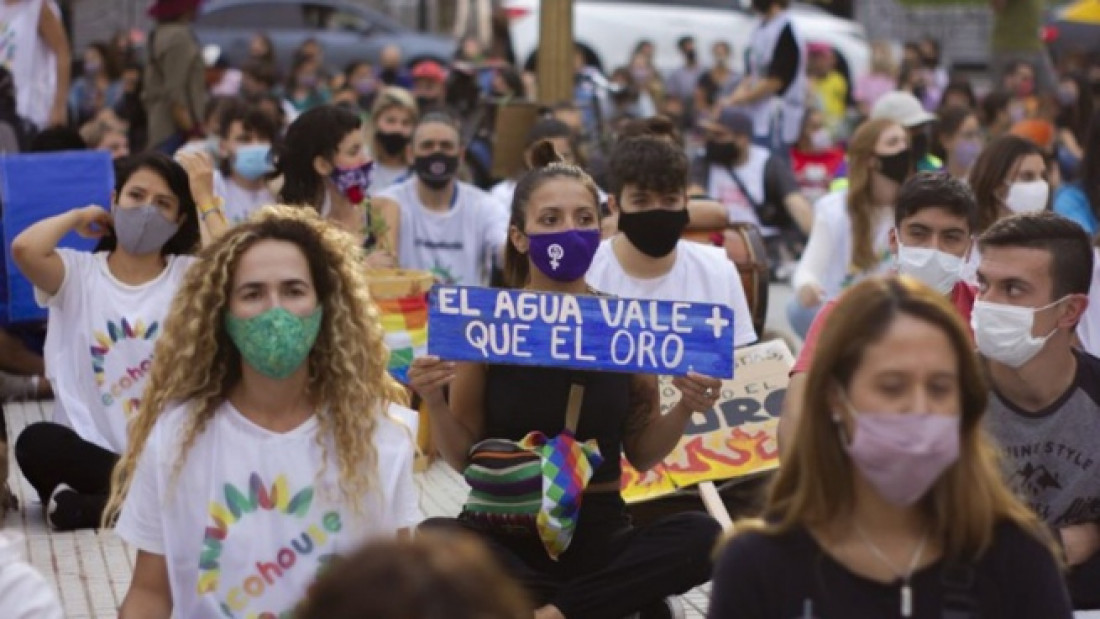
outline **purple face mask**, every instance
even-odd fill
[[[960,416],[925,413],[858,413],[848,404],[855,423],[853,435],[850,442],[842,440],[845,449],[860,473],[887,502],[902,507],[911,506],[922,498],[946,469],[958,459],[959,452]]]
[[[369,161],[359,166],[351,168],[339,168],[334,166],[331,178],[338,190],[346,196],[353,203],[358,203],[362,200],[370,186],[372,169],[375,161]]]
[[[529,256],[532,263],[546,276],[558,282],[570,282],[583,278],[590,266],[600,242],[600,231],[596,229],[583,230],[571,229],[560,232],[528,235],[530,241]]]

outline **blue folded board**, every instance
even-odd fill
[[[10,249],[13,239],[26,228],[43,219],[60,214],[77,207],[96,204],[109,208],[114,182],[114,170],[109,153],[98,151],[64,151],[0,156],[0,197],[3,216],[0,220],[4,245],[2,277],[7,298],[6,307],[0,307],[0,311],[9,323],[45,320],[47,312],[35,303],[32,285],[17,269],[11,257]],[[88,251],[95,247],[96,240],[82,238],[72,231],[62,239],[58,246]]]

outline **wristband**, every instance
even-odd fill
[[[224,204],[224,200],[219,197],[214,197],[210,203],[197,206],[198,208],[200,219],[204,220],[207,216],[216,211],[220,212]]]

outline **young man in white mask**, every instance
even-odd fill
[[[890,231],[890,248],[896,260],[898,272],[915,278],[949,297],[963,319],[968,322],[977,291],[962,280],[966,258],[972,247],[971,233],[974,228],[978,211],[974,196],[965,183],[943,172],[921,172],[909,179],[900,189],[895,208],[895,228]],[[809,328],[800,354],[792,369],[779,426],[779,441],[781,450],[791,441],[800,416],[807,375],[817,346],[817,342],[837,301],[833,299],[824,305]]]
[[[997,222],[980,237],[981,262],[977,272],[981,293],[974,307],[971,322],[979,352],[986,360],[992,389],[986,428],[1002,447],[1008,481],[1058,535],[1066,552],[1070,593],[1076,608],[1100,608],[1100,453],[1096,450],[1100,435],[1100,360],[1074,347],[1074,331],[1087,306],[1093,266],[1093,253],[1088,235],[1074,222],[1049,212],[1015,215]]]

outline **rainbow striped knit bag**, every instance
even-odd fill
[[[560,435],[550,438],[538,432],[532,432],[517,442],[500,439],[489,439],[474,446],[464,476],[471,487],[471,492],[462,514],[462,519],[482,522],[495,529],[513,532],[536,532],[549,556],[555,560],[568,549],[576,528],[585,488],[603,459],[595,439],[580,443],[575,436],[584,390],[584,386],[573,384],[569,396],[565,428]]]

